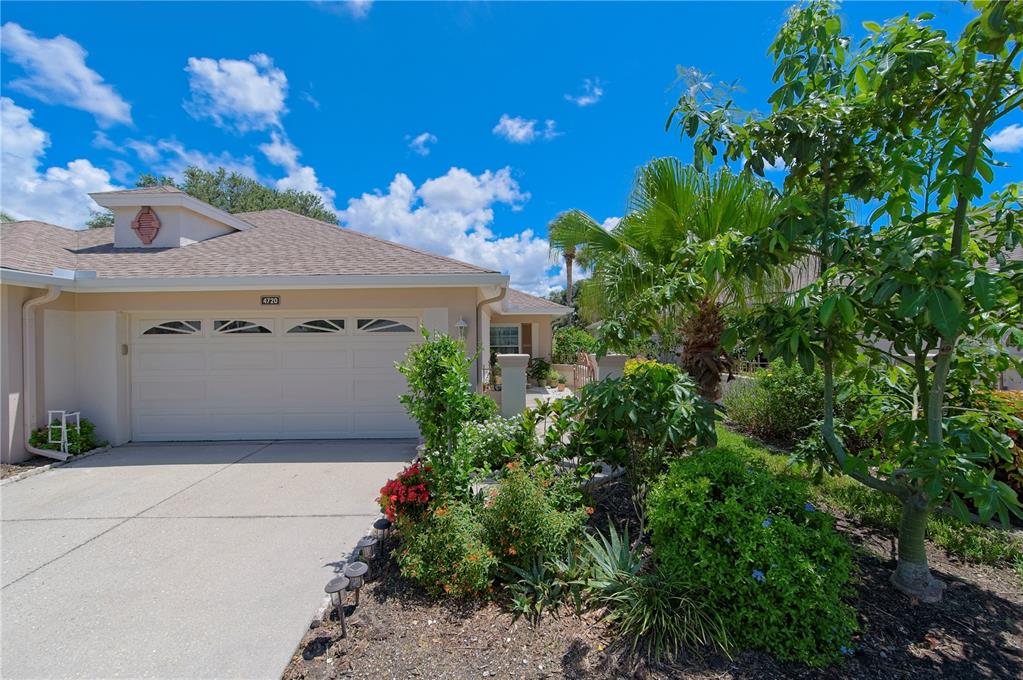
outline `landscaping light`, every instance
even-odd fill
[[[392,528],[392,524],[390,520],[385,517],[382,517],[375,521],[373,525],[374,531],[382,546],[389,538]]]
[[[331,606],[337,609],[338,614],[338,618],[342,626],[342,637],[347,637],[347,625],[344,607],[346,597],[345,593],[349,586],[350,580],[345,576],[340,576],[329,581],[325,588],[325,592],[329,595]]]
[[[357,544],[357,554],[370,561],[376,558],[377,554],[377,549],[378,539],[372,536],[366,536],[359,540]]]
[[[349,580],[348,589],[355,592],[355,605],[358,606],[360,589],[364,585],[365,577],[368,572],[369,568],[367,564],[363,562],[353,562],[345,567],[344,574]]]
[[[459,339],[465,341],[468,325],[461,316],[456,324],[456,326],[458,333]]]

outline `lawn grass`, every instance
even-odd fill
[[[970,562],[999,566],[1010,565],[1023,580],[1023,541],[1007,531],[963,522],[949,515],[933,513],[929,521],[927,538],[951,554]],[[900,516],[898,501],[889,495],[868,488],[846,476],[836,477],[826,476],[818,483],[811,481],[811,487],[819,503],[833,507],[866,526],[897,532]],[[791,465],[788,456],[773,452],[757,441],[722,428],[718,429],[719,445],[735,449],[745,456],[762,461],[772,470],[779,474],[794,474],[810,479],[804,468]]]

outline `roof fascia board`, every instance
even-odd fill
[[[560,311],[541,311],[537,310],[531,311],[511,311],[501,310],[494,312],[499,316],[555,316],[559,317],[568,314],[570,310]]]
[[[75,272],[75,278],[71,278],[3,269],[0,273],[0,282],[37,287],[56,285],[71,291],[84,293],[91,292],[174,291],[261,290],[336,288],[469,287],[496,285],[507,285],[509,277],[495,273],[430,275],[361,275],[208,277],[136,278],[90,278],[86,272]]]
[[[253,228],[251,224],[224,211],[214,207],[185,193],[156,193],[143,195],[133,194],[105,194],[101,192],[89,195],[101,206],[106,207],[164,206],[182,207],[241,231]]]

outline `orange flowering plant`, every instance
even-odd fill
[[[470,505],[458,502],[437,508],[422,520],[408,526],[396,557],[403,576],[421,584],[430,594],[460,597],[477,595],[487,592],[490,588],[498,561],[485,542],[483,530],[475,511]]]

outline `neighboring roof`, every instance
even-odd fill
[[[509,287],[505,299],[501,301],[500,314],[506,314],[525,315],[529,314],[544,315],[563,315],[572,312],[572,308],[552,301],[516,290]]]
[[[94,271],[97,279],[293,276],[425,275],[493,274],[497,272],[370,236],[281,209],[234,214],[252,227],[176,248],[114,248],[114,228],[73,230],[46,223],[31,221],[7,223],[0,228],[0,266],[6,269],[49,275],[57,268],[82,272]]]

